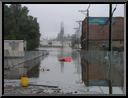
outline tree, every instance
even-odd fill
[[[7,40],[26,40],[27,42],[27,50],[32,50],[39,46],[40,37],[39,24],[37,21],[37,18],[34,17],[29,15],[28,14],[29,11],[27,7],[22,7],[21,4],[11,4],[10,6],[6,5],[4,5],[4,39]]]

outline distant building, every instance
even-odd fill
[[[61,22],[60,33],[58,35],[58,39],[57,37],[58,41],[59,41],[63,42],[64,36],[64,24],[65,23]]]
[[[52,41],[52,46],[55,47],[62,47],[62,45],[61,41]]]
[[[110,18],[106,17],[89,17],[89,30],[88,37],[87,36],[87,18],[84,19],[82,23],[82,29],[81,44],[82,48],[85,49],[87,48],[87,43],[88,43],[88,49],[101,49],[108,48],[109,32],[109,23],[108,19]],[[112,45],[113,49],[123,49],[124,43],[123,44],[124,40],[124,18],[122,17],[113,17],[112,20]],[[88,38],[88,42],[87,42],[87,38]]]
[[[45,40],[41,40],[40,42],[40,46],[48,46],[49,45],[49,41],[44,39]]]
[[[25,55],[26,45],[26,41],[22,40],[4,40],[4,56],[7,57],[23,57]]]
[[[72,44],[70,40],[66,40],[65,42],[64,40],[63,46],[66,47],[71,47],[71,43]]]

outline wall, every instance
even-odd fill
[[[100,49],[99,45],[97,46],[90,46],[94,44],[92,42],[92,41],[93,41],[95,45],[101,41],[101,43],[104,41],[108,42],[109,38],[109,24],[102,25],[100,24],[99,26],[98,22],[99,23],[98,19],[103,18],[105,17],[96,17],[98,18],[94,17],[95,18],[91,17],[93,21],[92,22],[90,18],[89,32],[88,39],[89,39],[89,43],[91,42],[91,43],[89,47],[91,50],[94,47],[98,48],[99,47]],[[121,47],[123,46],[124,36],[124,18],[122,17],[114,17],[114,19],[113,17],[114,21],[112,25],[112,36],[113,46],[117,47]],[[82,33],[81,40],[85,39],[87,39],[87,24],[86,17],[82,23]],[[82,48],[85,49],[86,49],[86,45],[87,41],[85,40],[85,41],[81,43]],[[119,42],[122,41],[122,43]],[[98,23],[95,23],[96,22]]]
[[[7,55],[4,56],[11,56],[11,57],[21,57],[24,56],[25,54],[24,54],[24,46],[27,46],[25,45],[26,44],[26,42],[24,42],[23,40],[4,40],[4,49],[5,51],[4,51],[5,53],[8,52]],[[15,42],[15,44],[13,42]],[[13,49],[13,48],[15,48]],[[7,50],[9,50],[7,51]],[[11,44],[11,45],[10,45]],[[12,44],[13,44],[13,45]],[[14,45],[14,46],[13,46]]]
[[[9,40],[5,40],[4,43],[4,49],[6,49],[10,51],[20,51],[24,51],[24,42],[22,41]],[[15,50],[13,50],[11,46],[10,47],[10,43],[14,43],[12,42],[16,42],[17,46],[16,44]]]

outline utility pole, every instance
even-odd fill
[[[85,33],[85,37],[84,35],[82,41],[81,39],[81,44],[84,43],[85,43],[85,47],[87,47],[87,43],[86,45],[87,41],[87,33]],[[77,12],[82,12],[80,13],[84,14],[85,18],[87,17],[87,10],[80,10]],[[81,27],[81,32],[83,35],[83,31],[82,28],[84,27]],[[82,24],[81,23],[81,25],[82,25]],[[82,46],[81,45],[81,47],[82,47]]]
[[[111,40],[112,26],[112,4],[109,4],[109,64],[108,75],[109,81],[108,79],[109,89],[109,94],[112,94],[112,87],[111,74]]]
[[[87,44],[86,42],[87,47],[87,51],[88,51],[89,43],[89,10],[87,8],[87,33],[86,31],[87,35],[86,37],[87,39]]]
[[[77,43],[78,45],[77,41],[78,35],[77,37],[79,28],[72,28],[76,30],[75,33],[75,38],[74,40],[77,46]],[[79,47],[75,47],[77,48]]]
[[[86,44],[87,46],[86,47],[88,52],[89,42],[89,10],[87,8],[87,26],[86,39],[87,37]],[[88,92],[89,90],[89,65],[87,60],[87,80]]]
[[[87,30],[86,35],[86,48],[88,49],[86,49],[88,52],[89,44],[89,13],[90,3],[87,9],[88,10],[82,10],[78,11],[83,13],[87,12],[86,15],[87,15],[86,20],[87,18],[86,28],[87,26],[86,30],[87,28],[86,32]],[[86,69],[87,73],[87,91],[89,91],[89,64],[87,60],[87,69],[86,67],[87,71]]]
[[[89,42],[89,10],[90,4],[88,8],[88,9],[84,11],[82,11],[80,12],[85,12],[86,11],[87,12],[86,15],[87,16],[86,19],[87,19],[86,24],[86,49],[88,52]],[[87,91],[89,91],[89,64],[87,60],[86,64],[87,62],[87,69],[86,67],[87,71],[86,69],[87,73]]]
[[[80,48],[79,45],[80,45],[80,41],[81,31],[81,24],[82,20],[78,20],[80,21],[75,21],[79,24],[79,28],[77,34],[78,32],[77,36],[78,40],[78,48]]]
[[[89,13],[90,3],[87,9],[88,10],[80,10],[78,11],[84,14],[87,20],[87,21],[86,25],[87,23],[86,27],[87,26],[86,39],[86,47],[88,51],[89,41],[88,43],[89,39]],[[86,17],[86,16],[87,16],[88,17]]]

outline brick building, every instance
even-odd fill
[[[89,28],[88,41],[87,38],[87,18],[84,19],[82,23],[82,29],[81,44],[82,48],[81,55],[82,75],[82,79],[85,84],[91,85],[96,86],[98,85],[107,86],[106,80],[108,79],[108,68],[109,64],[107,59],[106,61],[107,51],[101,51],[108,49],[109,31],[109,24],[108,17],[89,17]],[[122,86],[123,84],[124,65],[123,60],[123,56],[124,38],[124,18],[122,17],[113,17],[112,20],[112,49],[115,50],[120,51],[116,54],[115,55],[113,51],[111,57],[112,58],[111,65],[111,73],[112,85],[115,86]],[[88,51],[83,51],[87,49],[87,42],[88,44]],[[89,84],[88,83],[89,80]]]
[[[88,49],[92,50],[93,49],[103,49],[108,48],[109,32],[109,24],[108,17],[89,17],[89,29],[88,38],[88,42],[87,41],[87,18],[84,19],[82,23],[82,30],[81,43],[82,49],[86,49],[87,48],[86,44],[88,43],[88,48]],[[113,49],[123,49],[124,35],[124,18],[122,17],[113,17],[112,20],[112,45]]]

